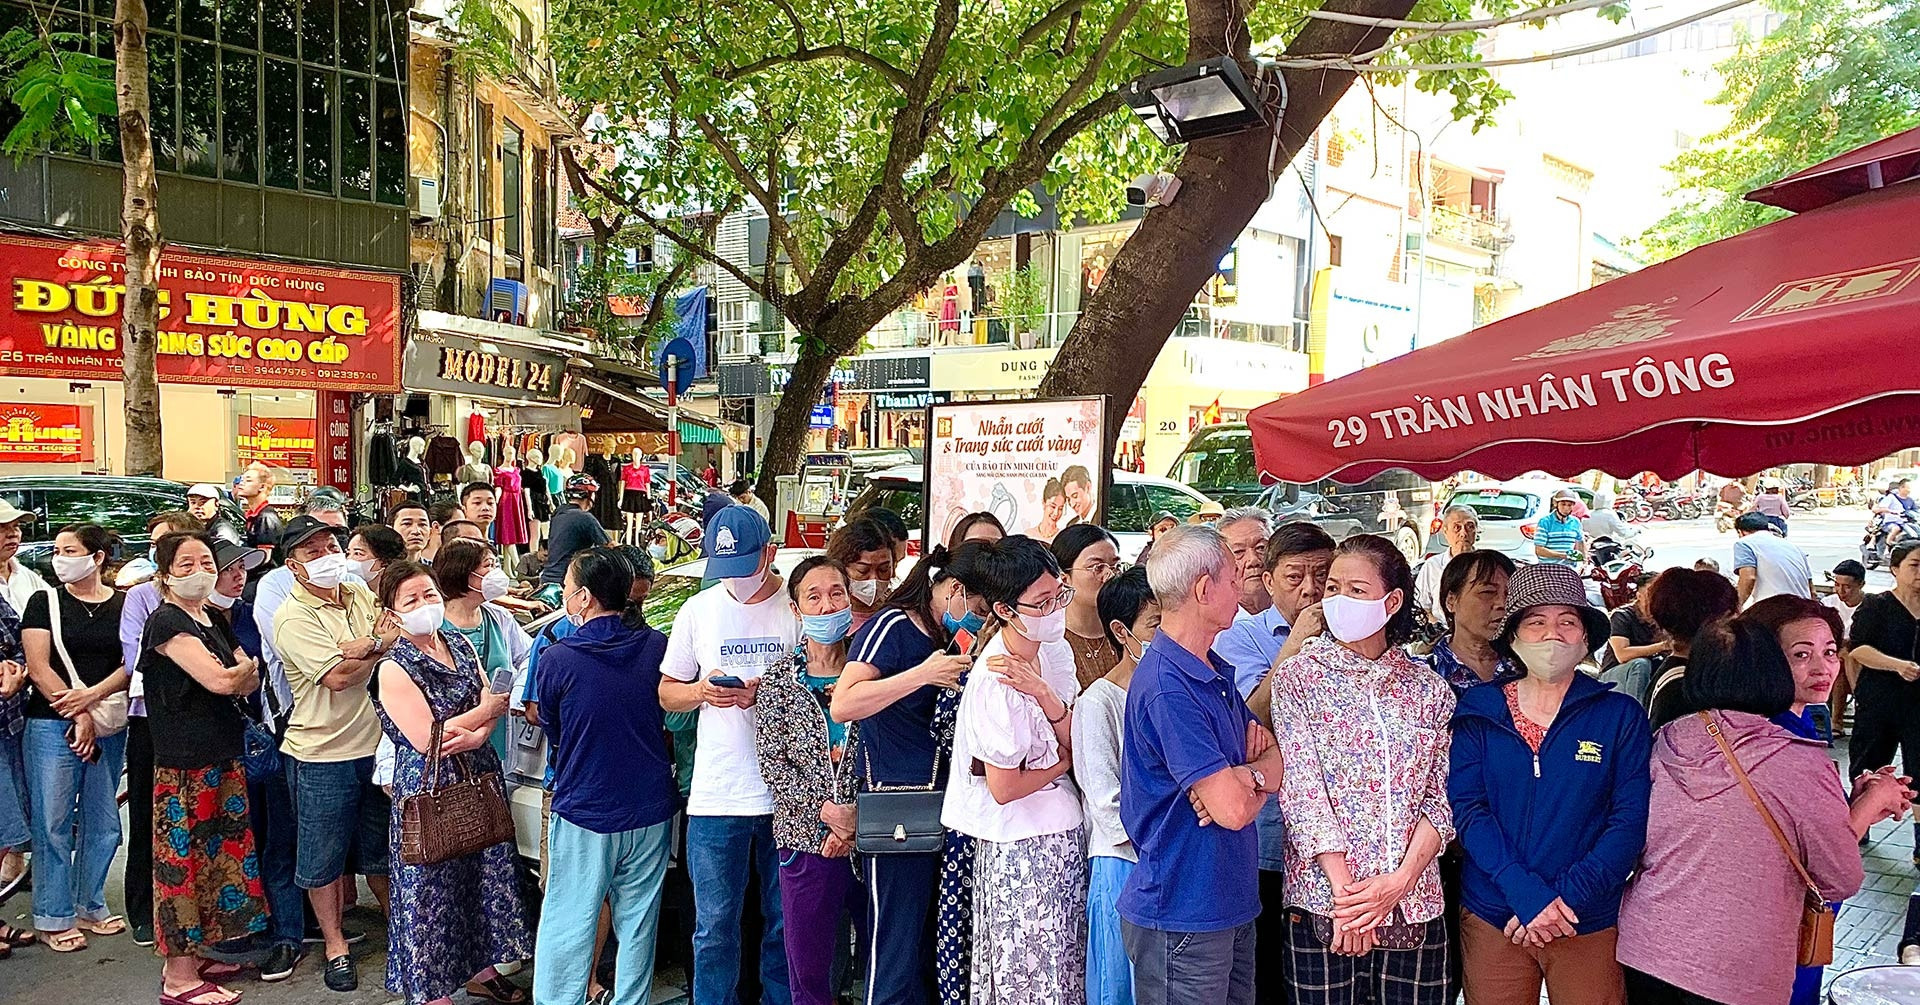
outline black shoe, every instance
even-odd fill
[[[324,982],[329,989],[338,992],[351,992],[357,990],[358,986],[357,974],[350,956],[344,955],[327,960],[324,976]]]
[[[359,945],[365,941],[366,935],[365,931],[342,927],[342,934],[346,942],[350,945]],[[310,927],[305,930],[302,941],[306,944],[324,944],[325,938],[318,927]]]
[[[260,979],[267,982],[276,982],[286,979],[291,975],[304,954],[299,947],[282,943],[273,946],[260,968]]]
[[[142,947],[152,947],[155,943],[155,938],[152,926],[148,924],[133,924],[131,928],[131,938],[135,945]]]

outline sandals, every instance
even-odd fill
[[[209,998],[210,995],[233,994],[223,1005],[234,1005],[240,1001],[242,993],[205,981],[180,994],[168,994],[163,991],[158,998],[159,1005],[210,1005],[218,999]]]
[[[63,954],[77,952],[87,949],[88,945],[85,935],[76,929],[58,933],[43,933],[37,937],[52,951]]]
[[[612,988],[604,988],[599,992],[588,999],[588,1005],[613,1005],[613,992]]]
[[[31,931],[16,928],[0,922],[0,945],[10,949],[16,949],[30,947],[37,941],[35,933]]]
[[[80,919],[76,924],[77,928],[90,934],[105,937],[116,936],[125,933],[128,929],[128,924],[122,916],[112,915],[103,919],[95,920]]]
[[[505,1005],[525,1005],[529,1000],[527,992],[503,976],[497,975],[485,981],[471,980],[465,985],[465,990],[469,995]]]
[[[246,968],[240,964],[203,958],[196,964],[196,973],[202,978],[209,981],[218,981],[228,979],[236,976],[243,972]]]

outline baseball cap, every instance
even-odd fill
[[[280,559],[284,562],[287,556],[302,543],[319,533],[335,533],[339,529],[310,515],[304,514],[296,517],[284,526],[278,546]]]
[[[218,540],[215,545],[214,556],[217,568],[223,571],[239,561],[249,573],[257,568],[267,560],[267,554],[258,548],[251,548],[226,540]]]
[[[0,497],[0,525],[9,525],[21,520],[31,521],[35,519],[35,514],[30,511],[21,510],[8,500]]]
[[[755,510],[749,507],[736,505],[721,509],[708,523],[702,539],[708,553],[705,577],[715,579],[741,578],[752,575],[759,567],[761,553],[770,541],[771,533],[767,521]]]
[[[220,498],[220,490],[211,483],[200,483],[194,485],[186,491],[187,498],[199,497],[216,499]]]

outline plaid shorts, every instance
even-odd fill
[[[1293,1005],[1448,1005],[1452,991],[1449,970],[1450,945],[1443,918],[1424,923],[1425,938],[1419,947],[1403,950],[1376,948],[1368,955],[1359,957],[1336,955],[1315,935],[1312,916],[1298,909],[1289,909],[1286,916],[1288,981]]]

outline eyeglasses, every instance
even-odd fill
[[[1016,602],[1013,606],[1018,611],[1033,613],[1037,616],[1043,616],[1069,606],[1077,592],[1071,586],[1062,588],[1054,597],[1037,602]]]
[[[1117,574],[1126,568],[1126,564],[1119,561],[1093,561],[1079,567],[1075,570],[1093,574],[1097,576],[1104,576]]]

